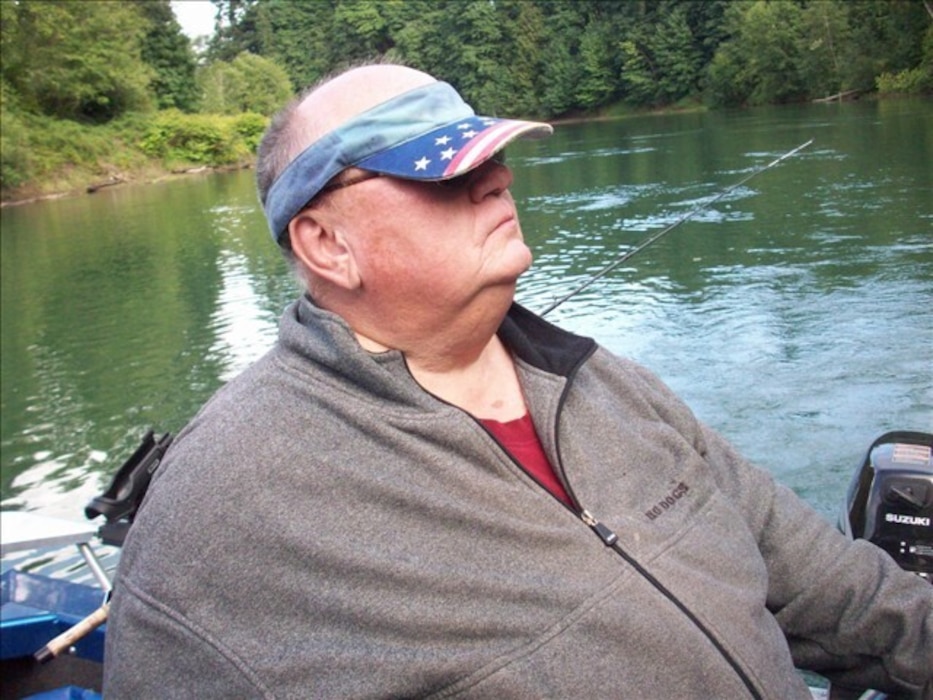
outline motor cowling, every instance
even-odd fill
[[[872,443],[861,465],[853,476],[839,526],[849,537],[866,539],[888,552],[901,567],[933,583],[933,434],[907,431],[895,431],[883,435]]]

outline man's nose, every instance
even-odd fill
[[[511,169],[502,163],[490,160],[479,167],[469,186],[471,200],[478,203],[490,195],[499,195],[510,187],[513,181],[513,175]]]

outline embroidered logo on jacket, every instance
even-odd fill
[[[653,520],[676,504],[689,490],[689,486],[681,481],[671,492],[668,496],[663,499],[645,513],[646,517],[650,520]]]

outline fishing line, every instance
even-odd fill
[[[752,172],[737,182],[723,190],[712,199],[699,205],[659,232],[653,235],[634,248],[623,253],[575,289],[556,301],[539,313],[543,317],[571,298],[578,294],[603,277],[614,269],[657,241],[674,229],[700,212],[708,208],[724,197],[756,176],[768,170],[812,144],[814,139],[810,139],[763,166]]]

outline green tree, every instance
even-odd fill
[[[408,0],[404,14],[404,23],[394,33],[394,47],[393,54],[410,65],[430,72],[434,67],[442,65],[445,51],[452,52],[457,51],[456,47],[447,46],[453,38],[441,36],[443,19],[446,9],[446,3],[439,3],[432,0]]]
[[[795,101],[846,88],[872,89],[879,74],[888,75],[885,84],[923,85],[922,42],[929,21],[922,0],[479,0],[216,0],[218,24],[208,56],[228,62],[245,51],[267,58],[284,67],[296,90],[351,62],[387,56],[429,72],[457,86],[478,109],[503,113],[551,116],[596,109],[620,99],[636,105],[665,105],[706,91],[713,104],[751,104]]]
[[[709,65],[719,46],[727,37],[724,17],[727,9],[734,0],[680,0],[679,6],[683,9],[696,47],[700,54],[700,60],[701,70]]]
[[[332,60],[338,64],[368,57],[372,58],[385,54],[395,45],[389,33],[391,22],[400,10],[400,0],[350,0],[336,3],[333,13],[333,35],[342,37],[342,41],[332,43],[333,49]]]
[[[669,3],[651,18],[644,18],[635,25],[629,33],[630,39],[620,42],[619,49],[623,57],[621,81],[626,90],[626,101],[636,105],[649,105],[668,104],[698,92],[703,68],[703,56],[699,41],[694,35],[688,20],[687,5]]]
[[[508,109],[512,97],[503,91],[503,84],[497,79],[501,73],[503,36],[497,9],[493,3],[456,0],[449,3],[441,17],[440,36],[456,37],[456,41],[452,44],[434,39],[438,55],[437,74],[455,85],[478,111],[494,114],[504,114]]]
[[[653,50],[658,73],[658,83],[657,100],[663,103],[673,102],[697,92],[703,67],[702,55],[687,19],[687,11],[681,5],[664,14],[653,34]]]
[[[904,70],[894,73],[885,71],[876,78],[876,86],[881,93],[933,94],[933,23],[927,29],[923,42],[923,53],[921,62],[917,67]]]
[[[16,96],[5,82],[0,82],[0,122],[3,126],[0,130],[0,191],[12,190],[24,184],[32,175],[32,162],[33,151],[30,146],[28,129],[23,120]]]
[[[301,3],[288,0],[268,0],[257,8],[257,28],[261,45],[261,55],[271,59],[284,68],[294,88],[299,90],[315,82],[334,66],[332,55],[333,46],[334,6],[330,0],[319,0]]]
[[[150,102],[148,91],[153,72],[141,57],[141,40],[146,25],[136,4],[110,0],[90,1],[83,0],[57,1],[20,0],[0,3],[3,31],[2,79],[15,94],[24,109],[61,118],[93,122],[106,122],[130,110],[147,108]]]
[[[549,59],[546,48],[548,32],[544,15],[538,4],[524,0],[501,0],[500,7],[506,35],[513,38],[503,48],[503,64],[509,68],[500,74],[499,79],[504,88],[511,97],[510,103],[513,115],[544,115],[542,96],[545,87],[543,81],[544,72]]]
[[[396,41],[394,34],[402,29],[418,12],[404,0],[321,0],[303,5],[282,0],[274,0],[263,4],[261,9],[269,15],[276,41],[269,45],[266,53],[286,68],[296,88],[303,88],[340,66],[363,61],[376,59],[393,51]],[[286,42],[278,42],[280,36],[301,36],[298,47],[289,47]]]
[[[708,70],[708,85],[714,104],[760,104],[790,102],[806,97],[806,89],[801,75],[802,29],[802,7],[792,0],[755,0],[755,2],[736,4],[728,9],[725,20],[732,36],[721,45]]]
[[[889,0],[881,3],[868,0],[850,0],[846,5],[852,37],[850,44],[844,48],[843,68],[845,77],[845,83],[855,89],[870,90],[874,88],[876,78],[883,73],[895,73],[918,67],[923,61],[923,36],[931,24],[931,18],[924,5],[922,0]]]
[[[837,0],[826,0],[806,6],[801,15],[801,30],[802,50],[800,56],[800,73],[809,96],[826,96],[835,94],[849,88],[846,66],[854,44],[848,16],[848,5]]]
[[[282,106],[293,94],[292,86],[284,70],[271,60],[248,53],[242,53],[229,63],[218,61],[208,65],[200,71],[198,80],[202,90],[202,112],[222,114],[236,114],[251,112],[269,116]]]
[[[582,67],[580,63],[581,44],[587,18],[582,4],[557,2],[558,3],[540,3],[548,33],[540,49],[549,53],[549,60],[544,63],[541,81],[543,88],[541,95],[542,110],[544,115],[560,115],[574,110],[577,106],[575,96],[582,74]]]
[[[619,89],[618,72],[619,53],[613,45],[614,32],[609,24],[594,21],[587,24],[580,39],[581,79],[575,92],[576,104],[585,109],[591,109],[609,102]]]
[[[176,108],[186,112],[192,112],[197,108],[198,92],[195,80],[196,62],[192,48],[175,17],[168,0],[148,0],[141,2],[137,1],[142,15],[150,23],[142,39],[141,57],[155,72],[150,85],[159,108]]]
[[[262,50],[257,24],[257,20],[260,4],[257,0],[210,0],[216,8],[215,23],[215,30],[208,43],[205,59],[209,62],[229,62],[242,52],[261,54]]]
[[[745,56],[750,62],[750,69],[753,80],[753,88],[749,99],[752,104],[779,103],[798,100],[805,96],[805,92],[799,69],[802,46],[800,35],[802,10],[799,4],[791,0],[758,0],[747,7],[743,28],[743,40],[746,44]]]
[[[619,42],[618,48],[623,58],[623,63],[621,73],[621,81],[625,89],[626,101],[636,105],[651,105],[656,103],[658,91],[654,75],[654,67],[650,61],[645,48],[630,39]]]

